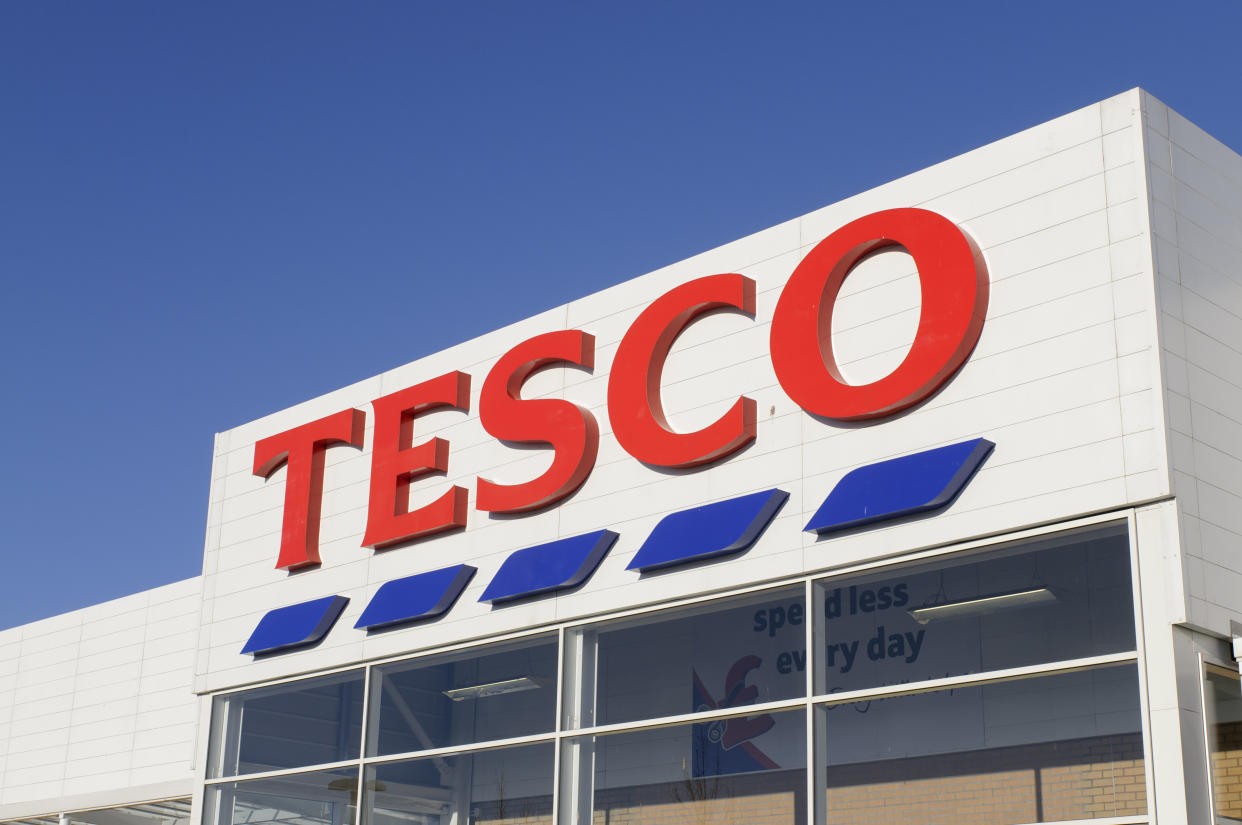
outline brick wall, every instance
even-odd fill
[[[916,821],[930,825],[992,825],[1097,818],[1142,813],[1147,809],[1141,735],[1132,734],[1073,740],[1034,745],[832,767],[828,773],[826,822],[830,825]]]
[[[600,790],[595,794],[592,825],[786,825],[805,822],[805,771],[797,770],[727,776]],[[477,804],[473,825],[491,825],[502,822],[508,825],[548,825],[551,821],[551,801],[549,797],[505,801],[503,816],[496,802]]]
[[[552,800],[550,796],[542,796],[500,801],[494,801],[476,804],[470,822],[474,825],[489,825],[493,823],[505,823],[505,825],[550,825],[552,818]]]
[[[694,779],[630,788],[605,789],[596,793],[593,825],[782,825],[805,822],[805,771],[795,770]]]
[[[1215,738],[1212,756],[1212,775],[1215,812],[1218,817],[1227,817],[1231,819],[1242,820],[1242,721],[1215,724]]]
[[[1141,735],[1129,734],[831,767],[826,774],[827,825],[891,825],[895,822],[918,822],[922,825],[991,825],[1099,818],[1145,813],[1147,806]],[[601,790],[596,794],[593,825],[800,825],[806,821],[805,773],[798,770],[760,773]],[[501,822],[522,825],[549,825],[552,801],[545,798],[506,802],[503,817],[496,803],[479,804],[474,822],[481,825]],[[1228,777],[1235,800],[1242,800],[1242,724],[1233,730],[1232,750],[1219,755],[1229,760]]]

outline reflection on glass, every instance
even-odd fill
[[[208,787],[207,811],[203,822],[218,825],[343,825],[352,825],[358,797],[357,768],[347,768],[330,771],[312,772],[260,779],[224,783]]]
[[[597,655],[597,666],[567,658],[570,669],[596,676],[596,688],[571,693],[566,704],[566,726],[575,727],[623,722],[805,696],[805,602],[801,586],[730,600],[579,629],[583,656]]]
[[[365,825],[441,825],[445,823],[521,823],[528,825],[550,822],[552,803],[553,745],[548,743],[514,748],[483,751],[470,754],[392,762],[367,768]]]
[[[1207,719],[1208,747],[1210,759],[1214,814],[1218,822],[1242,821],[1242,692],[1238,672],[1208,664],[1205,676],[1205,692]]]
[[[1123,666],[817,708],[817,773],[825,779],[817,801],[824,825],[846,825],[876,817],[892,822],[915,821],[929,825],[957,825],[969,821],[1000,825],[1127,816],[1146,812],[1146,790],[1136,667]]]
[[[697,825],[780,825],[806,822],[805,715],[801,710],[603,736],[583,736],[563,743],[560,800],[568,821],[583,823],[664,822]]]
[[[822,613],[817,619],[818,658],[815,685],[816,694],[870,688],[1133,650],[1135,643],[1128,546],[1124,528],[1107,528],[1048,538],[998,552],[892,572],[820,582],[815,591]]]
[[[373,670],[371,707],[380,710],[369,731],[368,755],[388,755],[552,731],[555,721],[557,646],[555,636],[542,636],[535,639],[471,649],[451,654],[382,666]]]
[[[74,812],[66,814],[66,825],[188,825],[191,813],[191,801],[188,797],[167,799],[126,806]],[[24,820],[39,825],[58,825],[58,820],[55,816]]]
[[[362,670],[216,697],[214,708],[209,776],[213,778],[343,761],[358,758],[360,752],[363,682]]]

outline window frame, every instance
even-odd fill
[[[728,718],[802,709],[806,717],[807,825],[817,822],[815,773],[816,715],[820,707],[856,701],[928,692],[959,686],[972,686],[1133,663],[1137,673],[1147,803],[1144,815],[1109,818],[1110,825],[1150,822],[1153,815],[1153,779],[1138,567],[1138,537],[1133,510],[1124,510],[921,550],[844,564],[777,580],[711,592],[660,604],[650,604],[526,628],[482,639],[475,639],[250,685],[210,695],[210,742],[227,733],[222,728],[228,715],[213,712],[221,698],[358,669],[364,670],[362,733],[359,759],[251,774],[208,777],[209,763],[201,772],[198,791],[204,801],[214,785],[283,774],[357,766],[359,776],[366,777],[368,767],[405,760],[469,754],[495,749],[550,742],[553,753],[552,824],[560,821],[566,775],[563,752],[570,740],[583,737],[676,726]],[[813,605],[819,584],[865,574],[899,570],[1006,550],[1053,537],[1111,529],[1125,537],[1130,566],[1130,609],[1134,625],[1134,650],[916,682],[818,695],[814,693],[814,639],[822,630],[820,611],[808,610],[802,628],[807,657],[803,695],[763,703],[575,728],[566,717],[566,704],[591,684],[594,662],[584,662],[580,641],[586,628],[642,617],[657,623],[660,614],[688,610],[695,606],[769,592],[775,594],[801,584],[804,605]],[[555,634],[557,671],[554,725],[548,732],[367,757],[372,747],[372,673],[376,667],[438,657]],[[365,812],[360,800],[353,825],[365,825]],[[203,820],[205,824],[208,806],[203,804]]]

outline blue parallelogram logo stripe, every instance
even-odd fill
[[[508,555],[478,601],[497,603],[574,587],[584,581],[594,570],[617,538],[618,534],[607,529],[518,550]]]
[[[825,534],[942,509],[961,493],[993,450],[993,442],[979,438],[855,468],[842,477],[803,529]],[[742,551],[754,545],[789,497],[784,490],[772,489],[669,514],[658,523],[626,568],[644,573],[693,562],[711,560]],[[495,605],[576,587],[592,574],[619,536],[611,530],[601,530],[514,551],[507,557],[478,600]],[[452,608],[477,569],[462,564],[387,582],[376,593],[354,626],[369,631],[438,617]],[[256,656],[300,648],[320,641],[336,622],[349,600],[344,596],[332,596],[268,611],[241,651]]]
[[[320,641],[328,632],[337,620],[350,599],[342,596],[330,596],[319,599],[274,609],[264,615],[241,651],[245,654],[261,655],[305,646]]]
[[[875,463],[852,470],[839,481],[804,529],[822,534],[936,510],[947,505],[960,493],[993,449],[994,444],[986,439],[978,438],[972,440]]]
[[[666,515],[656,526],[626,568],[643,572],[717,557],[742,551],[754,544],[788,497],[788,492],[772,489]]]
[[[468,565],[461,564],[386,582],[378,589],[354,626],[372,630],[392,627],[401,624],[430,619],[445,613],[454,604],[478,568]]]

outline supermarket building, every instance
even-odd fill
[[[0,822],[171,825],[182,822],[308,825],[432,825],[570,823],[1197,823],[1242,821],[1242,706],[1237,659],[1242,623],[1242,159],[1151,96],[1135,89],[891,183],[217,436],[202,576],[0,633]]]

